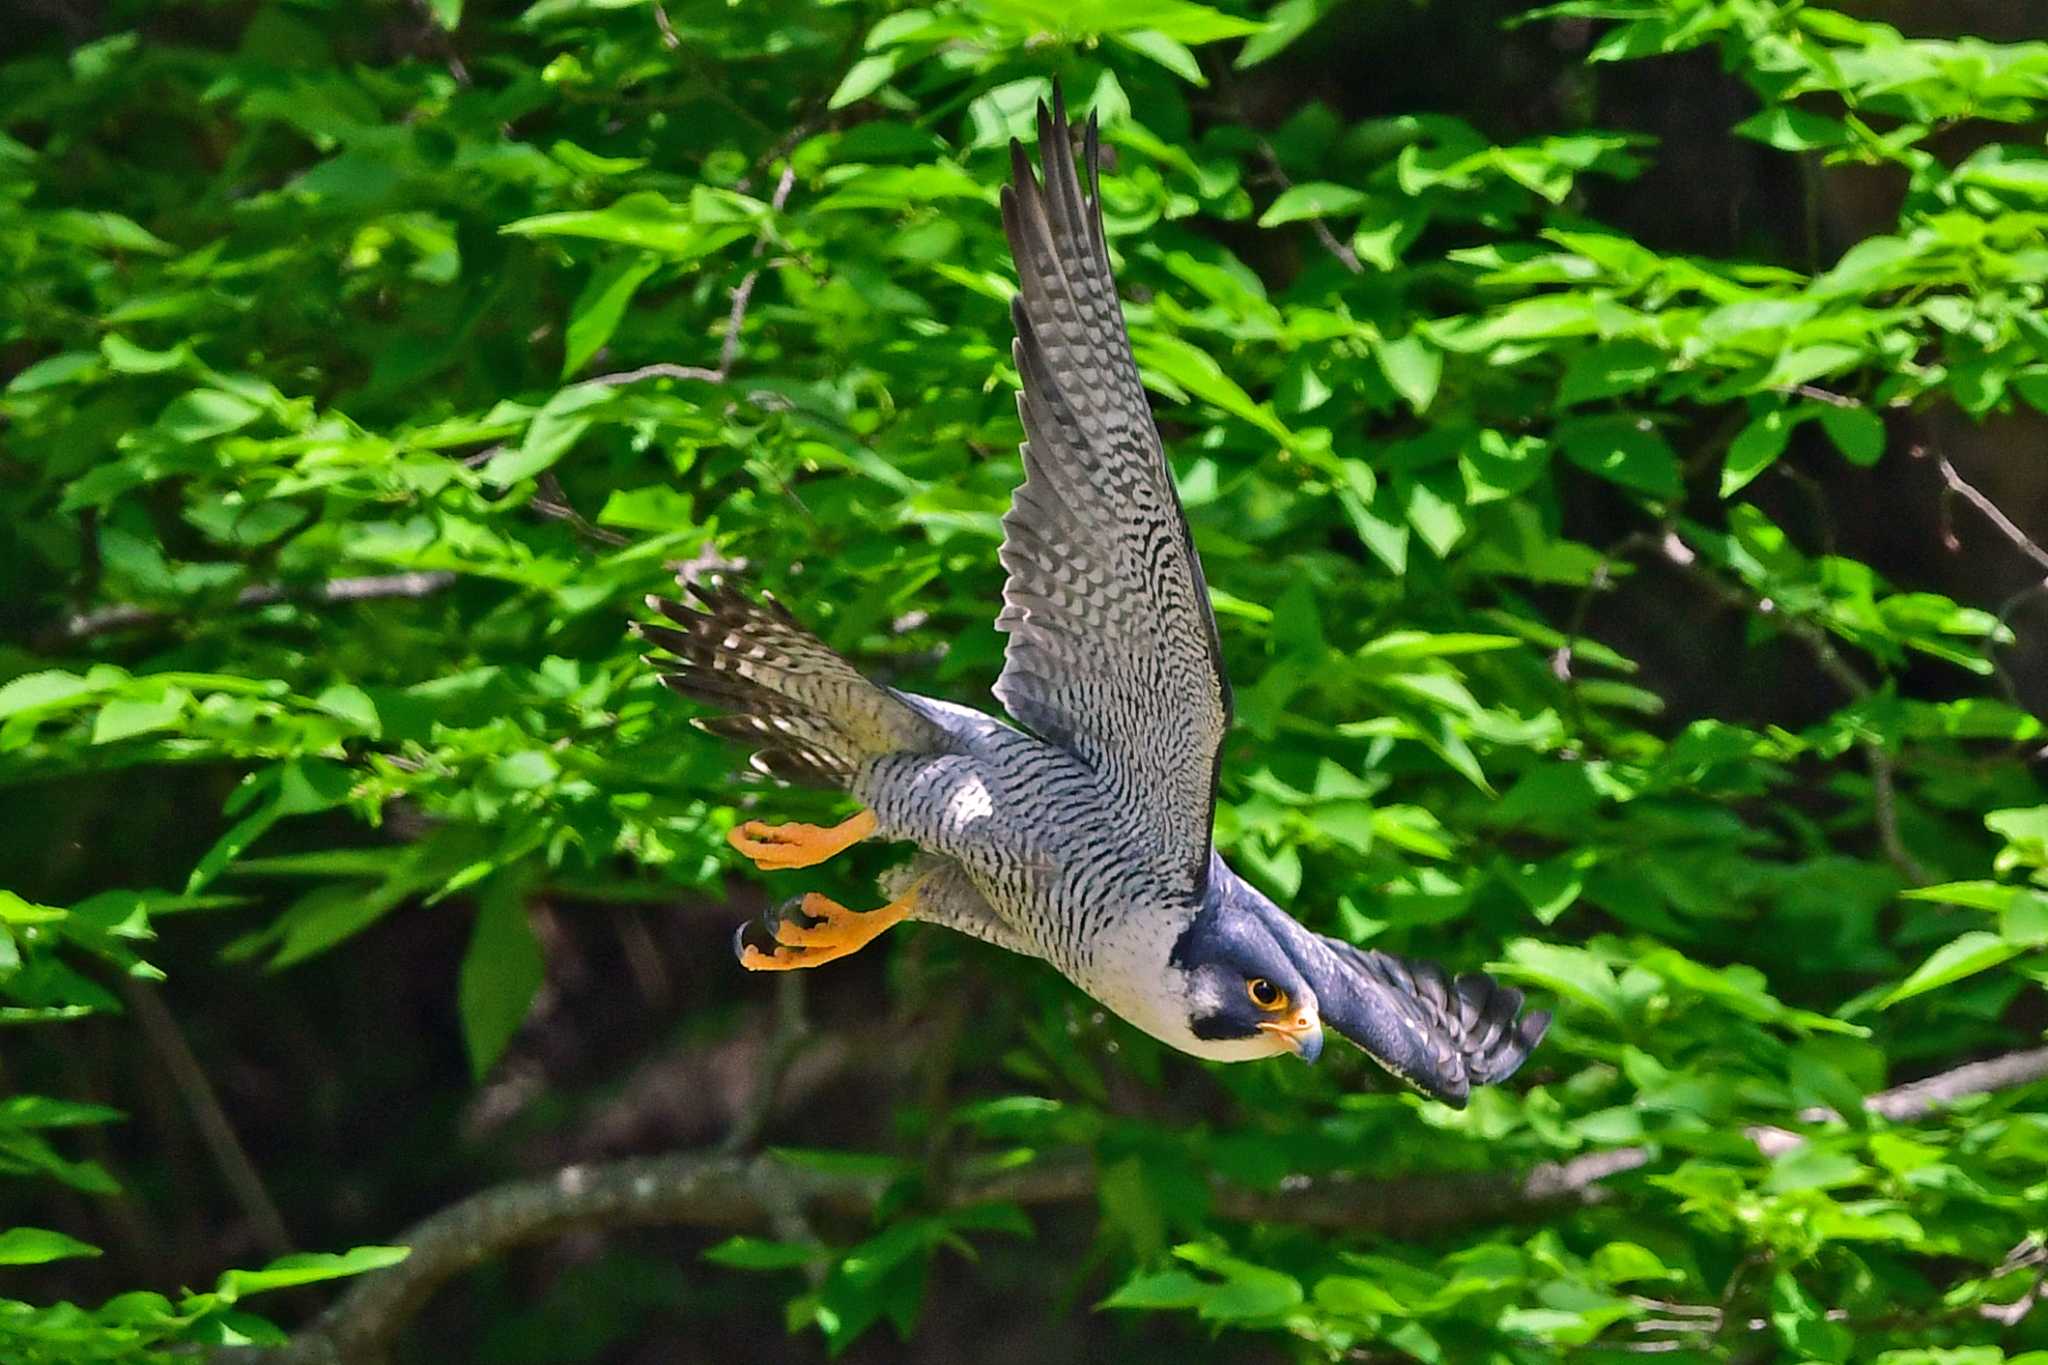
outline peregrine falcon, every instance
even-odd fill
[[[1018,141],[1000,207],[1021,286],[1012,303],[1025,476],[1003,521],[1005,662],[993,693],[1013,721],[872,682],[764,593],[758,599],[717,583],[686,588],[695,604],[647,599],[669,624],[637,627],[660,652],[648,660],[672,690],[724,712],[696,722],[711,733],[756,744],[755,767],[777,778],[848,790],[864,808],[836,827],[744,821],[729,835],[732,846],[767,871],[815,866],[865,838],[910,841],[920,853],[882,879],[888,905],[861,912],[811,893],[739,930],[740,962],[754,971],[812,967],[853,952],[904,919],[941,924],[1051,964],[1085,992],[1146,1033],[1199,1058],[1234,1061],[1291,1053],[1314,1062],[1328,1026],[1424,1093],[1461,1108],[1471,1088],[1510,1076],[1542,1037],[1549,1015],[1520,1012],[1522,994],[1478,972],[1462,975],[1311,932],[1235,873],[1212,847],[1211,826],[1221,746],[1232,704],[1204,578],[1127,337],[1100,218],[1097,120],[1082,135],[1088,187],[1078,177],[1071,128],[1058,93],[1037,111],[1042,184]]]

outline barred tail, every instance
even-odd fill
[[[676,628],[636,622],[633,629],[665,653],[646,656],[668,687],[686,697],[728,712],[693,722],[710,733],[760,744],[751,762],[759,771],[797,783],[846,787],[865,760],[897,752],[942,752],[952,747],[946,733],[891,690],[874,683],[805,628],[776,600],[764,593],[759,603],[720,582],[685,586],[693,605],[651,596],[646,601]]]

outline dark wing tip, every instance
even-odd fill
[[[1473,1087],[1506,1080],[1524,1063],[1547,1029],[1551,1016],[1542,1010],[1522,1014],[1523,993],[1479,971],[1453,978],[1436,964],[1403,958],[1324,937],[1343,972],[1341,981],[1313,982],[1324,1005],[1324,1022],[1368,1052],[1392,1073],[1427,1094],[1455,1108],[1463,1108]]]
[[[1525,998],[1521,990],[1501,984],[1485,973],[1469,973],[1458,978],[1455,991],[1464,1008],[1459,1022],[1467,1071],[1474,1084],[1492,1084],[1509,1078],[1523,1065],[1546,1031],[1551,1017],[1547,1011],[1521,1013]]]
[[[1017,194],[1022,194],[1024,186],[1037,183],[1028,154],[1020,139],[1012,137],[1009,144],[1011,157],[1011,182],[1002,187],[1002,200],[1006,207]]]

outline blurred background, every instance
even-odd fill
[[[878,1206],[579,1224],[456,1274],[397,1335],[399,1361],[796,1361],[1788,1359],[1993,1362],[2048,1343],[2038,1315],[2048,1093],[2032,1078],[1895,1131],[1861,1097],[2040,1042],[2048,819],[2040,789],[2048,407],[2048,19],[2029,3],[1692,0],[1523,6],[1414,0],[868,3],[13,0],[0,19],[0,1020],[0,1224],[62,1233],[0,1266],[0,1358],[112,1360],[265,1332],[217,1292],[223,1270],[374,1244],[499,1181],[636,1155],[820,1149],[890,1185]],[[1104,120],[1106,217],[1137,345],[1214,589],[1240,720],[1225,759],[1218,841],[1246,874],[1322,930],[1514,979],[1560,1014],[1528,1072],[1461,1115],[1401,1094],[1354,1054],[1319,1067],[1209,1067],[1160,1051],[1038,966],[923,928],[799,980],[748,977],[730,957],[736,923],[803,889],[866,905],[895,848],[763,878],[724,849],[735,819],[835,816],[829,797],[765,787],[654,685],[623,632],[643,593],[722,569],[766,588],[885,681],[981,704],[999,666],[997,521],[1019,469],[997,186],[1051,79]],[[1414,1174],[1451,1178],[1449,1217],[1244,1217],[1224,1194]],[[952,1174],[989,1162],[1082,1161],[1080,1185],[961,1219],[944,1198]],[[1467,1180],[1617,1150],[1642,1156],[1594,1199],[1481,1199]],[[290,1331],[349,1288],[284,1280],[250,1308]]]

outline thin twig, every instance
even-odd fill
[[[244,609],[274,605],[285,602],[334,603],[431,596],[453,585],[457,577],[453,572],[431,571],[341,578],[308,584],[263,584],[242,589],[236,596],[233,606]],[[175,613],[131,604],[125,604],[74,614],[47,631],[39,643],[58,643],[64,640],[77,640],[124,630],[158,626],[177,618]]]
[[[258,1244],[274,1257],[292,1251],[292,1240],[281,1215],[227,1115],[218,1094],[178,1024],[152,985],[125,976],[121,981],[122,993],[149,1043],[169,1073],[223,1179],[253,1229]]]
[[[632,544],[631,538],[592,523],[573,506],[552,471],[545,471],[537,477],[535,494],[528,502],[529,509],[542,516],[563,521],[581,536],[602,546],[616,548]]]
[[[1898,826],[1896,786],[1896,766],[1880,744],[1873,740],[1861,744],[1872,783],[1873,822],[1886,857],[1898,870],[1917,886],[1929,886],[1938,879],[1905,846]]]
[[[777,980],[774,1025],[766,1055],[758,1071],[752,1092],[746,1097],[733,1124],[719,1148],[721,1153],[734,1154],[752,1151],[774,1110],[782,1083],[791,1063],[809,1039],[804,980],[798,973],[782,973]]]
[[[600,375],[578,381],[579,385],[598,387],[619,387],[654,378],[720,382],[727,376],[722,369],[657,362],[628,370]]]
[[[1616,562],[1656,543],[1656,537],[1644,530],[1626,535],[1606,549],[1576,597],[1563,642],[1549,657],[1550,672],[1562,684],[1574,732],[1584,736],[1589,732],[1575,664],[1578,645],[1583,638],[1595,595],[1610,589],[1614,582],[1613,567]]]
[[[1861,408],[1867,406],[1862,400],[1830,391],[1810,384],[1772,386],[1772,391],[1784,394],[1801,397],[1828,405],[1843,408]]]
[[[1959,496],[1976,509],[2012,544],[2042,569],[2048,569],[2048,551],[2017,526],[1991,499],[1962,477],[1945,455],[1927,445],[1916,445],[1910,451],[1916,458],[1932,458],[1949,494]]]

